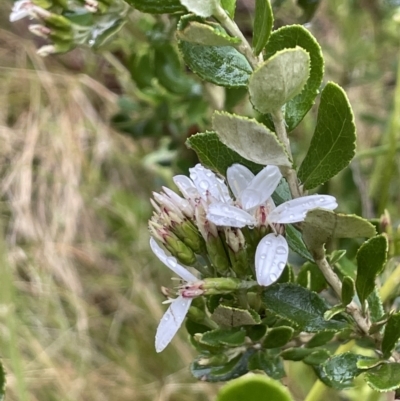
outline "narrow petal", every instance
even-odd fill
[[[262,286],[268,286],[275,282],[281,275],[285,267],[288,256],[288,245],[286,240],[282,235],[268,234],[260,241],[257,247],[255,258],[255,265],[257,282]]]
[[[268,221],[271,223],[275,223],[286,224],[304,221],[305,218],[308,211],[317,208],[321,208],[333,210],[338,206],[335,197],[327,195],[312,195],[298,198],[288,201],[280,205],[273,210],[268,217]]]
[[[249,210],[264,203],[272,194],[275,190],[281,180],[282,176],[278,167],[274,166],[267,166],[255,176],[246,189],[242,193],[240,197],[241,204],[244,210]]]
[[[219,179],[211,170],[207,169],[200,164],[198,164],[193,168],[189,169],[190,173],[190,177],[194,183],[198,191],[203,199],[207,201],[207,194],[209,193],[212,197],[221,202],[231,203],[232,200],[229,194],[229,191],[223,180]]]
[[[150,239],[150,245],[152,250],[162,263],[163,263],[170,269],[184,280],[187,282],[194,282],[198,281],[197,277],[191,273],[184,267],[177,262],[176,258],[172,256],[168,256],[163,249],[159,246],[152,236]]]
[[[193,216],[194,212],[194,210],[190,203],[190,202],[176,194],[176,193],[168,188],[163,186],[164,187],[162,187],[164,191],[171,199],[176,206],[187,216]]]
[[[179,189],[183,196],[187,199],[195,199],[195,198],[200,196],[194,184],[191,179],[186,176],[182,175],[177,175],[173,177],[173,180],[176,185]]]
[[[237,207],[223,203],[214,203],[209,205],[207,215],[207,219],[212,222],[218,226],[229,226],[234,227],[241,228],[248,225],[253,227],[256,223],[255,218],[250,214],[243,210]]]
[[[247,188],[254,177],[254,174],[246,167],[240,164],[234,164],[227,169],[227,179],[229,186],[235,197],[237,199],[239,198],[241,193]]]
[[[185,298],[182,296],[180,296],[173,301],[168,309],[163,316],[157,329],[155,340],[155,348],[158,353],[164,350],[171,341],[182,324],[185,317],[190,307],[193,298]]]

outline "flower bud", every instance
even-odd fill
[[[177,224],[173,225],[172,230],[174,234],[190,248],[192,249],[194,253],[199,254],[199,255],[204,253],[206,249],[205,242],[203,238],[200,233],[192,222],[185,220],[181,224]]]
[[[221,238],[219,236],[215,237],[214,236],[210,236],[206,243],[208,255],[213,265],[217,271],[221,274],[226,274],[229,270],[230,266],[230,262]]]
[[[72,24],[70,20],[66,18],[61,15],[50,13],[46,11],[47,14],[38,15],[46,22],[46,26],[47,26],[52,29],[55,29],[68,31],[72,31]]]
[[[250,269],[248,269],[248,264],[247,253],[244,235],[240,229],[231,227],[226,227],[224,230],[226,242],[228,246],[228,252],[232,267],[232,268],[238,276],[243,277],[250,274]]]
[[[48,38],[50,33],[51,33],[51,30],[45,26],[40,24],[31,24],[33,25],[29,25],[29,31],[35,35],[46,39]]]
[[[226,294],[238,290],[241,286],[242,280],[236,278],[230,277],[223,277],[221,278],[206,278],[203,280],[202,287],[206,295]]]
[[[172,232],[171,232],[164,236],[164,241],[163,242],[166,249],[182,263],[189,266],[196,262],[196,258],[192,250],[175,236]]]

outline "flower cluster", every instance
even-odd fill
[[[336,198],[326,195],[311,195],[287,201],[276,207],[271,197],[283,177],[277,166],[267,166],[256,175],[244,166],[235,164],[227,169],[227,176],[230,192],[224,181],[218,177],[211,171],[199,164],[190,170],[190,178],[179,174],[173,178],[183,197],[164,187],[162,193],[155,193],[152,202],[155,212],[149,223],[149,228],[152,235],[150,242],[151,247],[156,256],[168,267],[184,280],[185,284],[177,289],[178,298],[172,301],[157,330],[156,341],[156,349],[159,353],[167,346],[181,325],[190,307],[193,298],[207,293],[206,285],[182,265],[194,267],[200,272],[204,281],[209,277],[236,277],[246,280],[255,277],[259,286],[267,286],[277,281],[286,265],[289,249],[284,234],[284,225],[303,221],[308,211],[319,207],[332,210],[337,207]],[[155,238],[164,245],[170,256],[158,245]],[[263,235],[251,235],[255,232]]]

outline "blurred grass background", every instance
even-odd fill
[[[135,88],[115,53],[129,50],[123,31],[107,51],[96,53],[88,49],[79,49],[65,55],[42,59],[35,54],[38,45],[27,32],[25,21],[10,25],[8,18],[11,1],[0,4],[0,166],[1,224],[4,235],[1,243],[0,316],[0,351],[7,373],[7,400],[75,401],[108,400],[163,401],[212,400],[219,386],[193,380],[187,368],[194,354],[182,329],[166,351],[159,355],[154,351],[154,332],[165,307],[161,302],[160,285],[169,283],[170,273],[155,260],[148,248],[147,220],[151,214],[149,196],[170,178],[170,170],[152,163],[148,155],[157,149],[160,143],[147,138],[133,139],[116,132],[110,124],[110,119],[118,110],[117,102],[121,95],[135,96]],[[395,221],[400,216],[399,165],[399,90],[396,84],[400,32],[389,11],[381,10],[379,16],[369,1],[330,0],[322,3],[310,27],[323,47],[326,64],[326,78],[336,81],[346,89],[355,112],[359,139],[357,157],[350,167],[322,189],[339,197],[342,211],[359,213],[367,217],[378,217],[387,208]],[[296,397],[303,399],[314,379],[314,375],[300,364],[293,363],[287,368],[294,373],[289,384]],[[315,120],[313,111],[294,133],[294,150],[301,158],[310,140]],[[379,398],[364,385],[358,384],[355,390],[345,392],[348,399],[373,401]],[[283,7],[277,18],[293,23],[297,17]],[[249,17],[251,5],[242,9],[242,15]],[[340,398],[329,393],[330,400]]]

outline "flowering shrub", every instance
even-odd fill
[[[323,83],[323,56],[318,42],[303,25],[288,25],[273,31],[273,12],[269,1],[256,0],[252,45],[234,22],[235,0],[127,0],[128,4],[145,13],[172,15],[179,51],[186,65],[202,80],[226,88],[244,89],[254,110],[254,119],[224,111],[214,111],[211,130],[188,137],[187,146],[195,151],[201,163],[190,169],[190,178],[179,174],[173,179],[181,195],[168,188],[153,195],[154,214],[149,223],[151,248],[159,260],[181,278],[175,290],[164,290],[170,304],[156,331],[156,350],[161,353],[184,322],[191,343],[199,354],[191,366],[191,372],[197,379],[211,381],[228,381],[251,371],[261,372],[278,381],[285,376],[284,361],[302,361],[312,368],[321,382],[338,390],[352,386],[353,379],[360,375],[376,391],[393,391],[400,388],[400,315],[389,302],[384,305],[378,291],[377,280],[385,268],[389,244],[386,233],[377,233],[374,225],[362,217],[334,212],[338,206],[335,197],[313,193],[323,184],[347,167],[355,153],[356,132],[352,110],[344,90],[333,82]],[[42,23],[31,26],[31,32],[49,38],[50,44],[38,50],[42,54],[66,51],[83,42],[91,45],[121,27],[127,9],[120,1],[48,2],[23,0],[15,3],[10,20],[31,16]],[[300,164],[292,154],[290,135],[319,98],[317,123],[308,151]],[[270,400],[290,400],[292,396],[277,382],[257,378],[240,380],[220,393],[220,401],[236,396],[245,388],[249,400],[256,400],[252,388],[261,385],[265,394],[274,394]],[[338,238],[359,238],[364,241],[359,247],[355,260],[346,259],[346,268],[341,265],[346,251],[327,246]],[[70,16],[81,13],[93,15],[91,22],[81,25]],[[289,251],[301,258],[300,266],[291,266]],[[165,75],[159,75],[159,81],[172,88]],[[183,87],[190,81],[181,80]]]

